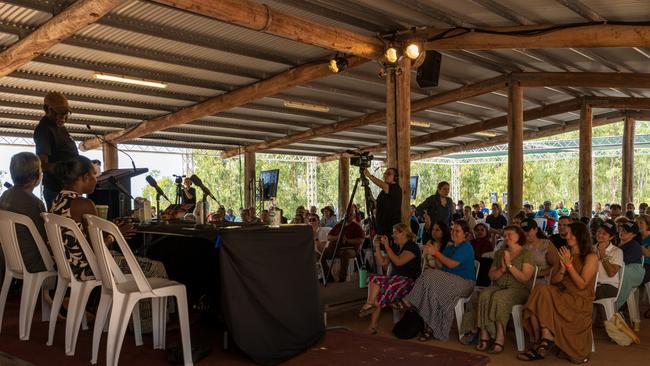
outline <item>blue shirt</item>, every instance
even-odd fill
[[[457,246],[450,244],[445,247],[442,253],[445,256],[455,261],[460,262],[459,265],[454,268],[449,268],[445,266],[443,270],[461,277],[468,280],[475,281],[476,279],[476,275],[474,261],[474,253],[472,245],[467,241],[466,241]]]
[[[552,219],[557,222],[559,218],[558,214],[556,210],[550,209],[549,211],[541,210],[538,211],[536,217],[540,218],[544,218],[545,214],[548,213],[551,218]]]
[[[642,244],[644,248],[648,248],[646,247],[650,246],[650,236],[649,236],[644,239],[643,240]],[[650,257],[645,257],[644,260],[644,264],[646,265],[650,265]]]
[[[481,209],[481,213],[482,212],[484,216],[486,216],[490,214],[490,209],[487,208],[487,207],[483,207],[485,208]]]

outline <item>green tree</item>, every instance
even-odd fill
[[[171,201],[174,203],[176,191],[175,182],[169,177],[160,177],[160,171],[156,170],[153,170],[148,173],[157,180],[158,185]],[[146,186],[143,190],[141,196],[148,199],[154,206],[156,201],[156,190],[150,186]],[[163,198],[161,198],[161,209],[163,209],[170,204]]]

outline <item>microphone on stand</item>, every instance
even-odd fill
[[[159,186],[154,178],[150,175],[148,175],[147,177],[146,175],[146,180],[149,184],[149,185],[153,187],[160,196],[164,197],[167,201],[171,203],[171,202],[168,197],[167,197],[163,191]]]
[[[127,196],[132,200],[134,200],[134,198],[129,192],[114,176],[110,176],[108,179],[109,183],[113,185],[115,187],[123,194]]]
[[[5,188],[9,189],[13,187],[13,185],[11,183],[7,182],[6,182],[3,184]]]
[[[197,175],[193,174],[192,176],[191,174],[190,180],[197,186],[202,189],[203,193],[211,198],[215,201],[220,205],[219,201],[218,201],[208,188],[204,185],[202,181]]]
[[[109,145],[113,147],[118,151],[125,155],[129,158],[133,168],[134,172],[137,170],[136,167],[135,163],[132,157],[127,153],[123,150],[117,147],[117,145],[112,142],[106,140],[101,136],[96,133],[92,130],[90,125],[87,124],[86,127],[92,135],[94,135],[100,142],[109,144]]]

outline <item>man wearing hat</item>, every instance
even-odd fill
[[[71,159],[79,155],[76,144],[72,139],[64,125],[71,113],[69,106],[68,100],[63,94],[56,92],[49,92],[44,99],[44,110],[46,114],[39,122],[34,132],[34,139],[36,147],[36,154],[40,157],[43,174],[43,196],[48,209],[50,209],[53,201],[63,187],[61,182],[54,173],[54,169],[57,162]]]

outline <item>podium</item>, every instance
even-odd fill
[[[128,216],[132,209],[132,205],[130,197],[120,191],[117,186],[110,182],[110,178],[114,177],[117,182],[131,195],[131,178],[148,172],[148,168],[140,168],[136,169],[114,169],[103,172],[97,179],[97,183],[95,191],[87,197],[97,205],[108,205],[108,219],[111,220],[115,218]]]

